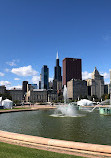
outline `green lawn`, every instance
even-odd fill
[[[83,158],[81,157],[75,156],[63,154],[56,153],[52,152],[46,151],[35,149],[24,147],[19,146],[15,145],[12,145],[0,142],[0,158]]]

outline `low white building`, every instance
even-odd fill
[[[93,102],[89,100],[85,99],[82,99],[76,103],[78,104],[76,105],[81,106],[92,106],[93,104]]]

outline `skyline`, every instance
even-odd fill
[[[59,54],[60,64],[62,68],[62,60],[67,57],[72,58],[78,58],[82,59],[82,64],[83,80],[84,79],[90,76],[96,66],[101,75],[105,75],[105,82],[109,84],[109,69],[111,69],[110,63],[111,51],[111,23],[110,18],[111,12],[110,8],[111,4],[110,0],[104,1],[106,0],[95,0],[91,1],[87,0],[82,1],[82,0],[75,1],[71,0],[60,0],[62,1],[57,0],[53,1],[49,0],[37,0],[30,1],[20,0],[15,2],[14,0],[6,0],[0,2],[0,18],[1,22],[0,29],[0,51],[1,55],[0,70],[0,83],[6,83],[9,88],[17,86],[19,87],[22,85],[22,81],[27,80],[31,83],[35,83],[39,80],[39,76],[43,65],[47,65],[49,69],[49,75],[51,79],[54,77],[54,67],[56,64],[56,56],[57,50]]]
[[[10,81],[0,81],[0,85],[4,85],[8,88],[6,89],[11,89],[16,88],[21,89],[22,87],[22,82],[25,80],[21,80],[20,77],[25,77],[25,79],[28,75],[28,77],[32,77],[32,79],[30,80],[27,79],[27,81],[31,84],[37,84],[38,87],[39,85],[41,71],[39,74],[36,70],[33,69],[31,65],[26,66],[22,67],[16,68],[17,67],[10,69],[10,73],[12,73],[16,75],[17,77],[18,75],[18,78],[14,78],[15,81],[20,81],[21,83],[21,85],[15,86],[10,87],[11,83],[7,83]],[[82,72],[82,80],[86,80],[87,79],[92,78],[92,73],[93,72],[89,73],[87,71],[83,71],[85,72]],[[9,63],[8,64],[13,67],[14,66],[16,66],[15,61],[13,61]],[[104,81],[105,79],[105,75],[108,79],[109,78],[108,74],[109,75],[111,74],[99,73],[104,76]],[[52,81],[53,81],[54,77],[55,76],[51,77],[53,78],[49,77],[49,82]],[[57,53],[55,60],[60,58],[58,56],[58,55]],[[2,72],[0,72],[1,77],[5,76],[5,73],[4,76]],[[61,65],[61,67],[63,71],[63,67]],[[9,70],[8,70],[4,70],[7,71],[8,74]],[[51,69],[48,66],[49,70]],[[69,58],[68,56],[67,58]],[[57,52],[58,54],[58,51]],[[42,67],[41,68],[42,70]]]

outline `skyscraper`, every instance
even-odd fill
[[[57,51],[56,64],[56,65],[54,69],[54,80],[61,81],[62,81],[61,71],[61,67],[59,65],[59,60],[58,53]]]
[[[41,70],[41,89],[48,89],[48,85],[49,73],[49,67],[48,69],[47,65],[43,65],[42,69]]]
[[[77,79],[82,80],[82,72],[81,59],[71,58],[67,58],[63,59],[63,85],[67,85],[67,82],[71,80],[72,79]]]
[[[23,81],[22,85],[23,97],[23,101],[25,98],[25,96],[28,90],[28,81]]]
[[[61,67],[59,66],[59,62],[58,51],[57,53],[56,62],[56,66],[54,68],[54,74],[53,87],[54,90],[61,90],[62,88],[62,80],[61,71]]]
[[[97,98],[101,99],[102,95],[103,97],[104,91],[104,77],[100,75],[100,74],[96,67],[95,68],[92,74],[92,79],[87,79],[88,93],[88,95],[92,96],[96,96]]]
[[[41,89],[41,75],[40,73],[40,78],[39,85],[39,89]]]

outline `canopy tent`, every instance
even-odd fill
[[[13,103],[11,100],[7,99],[6,99],[2,101],[2,107],[3,105],[5,109],[12,109]]]
[[[82,106],[89,106],[93,105],[93,102],[89,100],[85,99],[81,99],[81,100],[77,102],[77,105]]]
[[[0,106],[2,106],[2,97],[0,97]]]

